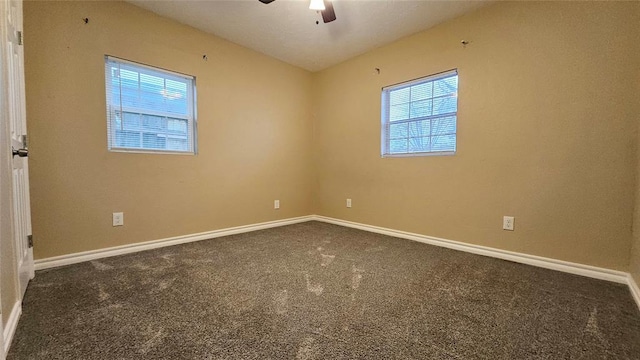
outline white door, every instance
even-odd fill
[[[12,160],[13,230],[17,260],[17,271],[19,278],[20,293],[21,299],[25,292],[29,281],[34,276],[33,251],[30,245],[31,233],[31,223],[30,210],[27,139],[24,80],[24,52],[22,44],[22,0],[0,0],[5,2],[4,21],[6,28],[5,34],[6,62],[7,109],[9,118],[10,144],[13,155]]]
[[[8,134],[8,118],[6,110],[6,82],[5,45],[4,27],[5,1],[0,1],[0,32],[0,126],[0,248],[4,247],[3,245],[11,235],[12,221],[11,216],[10,195],[12,192],[10,177],[8,177],[11,167],[10,162]],[[0,318],[0,360],[4,360],[6,353],[4,342],[4,333],[3,322]],[[2,275],[3,264],[0,261],[0,279]],[[2,291],[8,290],[0,288],[0,300],[2,297]],[[0,301],[0,310],[2,305]]]

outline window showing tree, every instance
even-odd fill
[[[398,84],[389,86],[382,89],[382,132],[382,156],[444,155],[456,153],[457,105],[458,77],[457,69]]]
[[[105,60],[105,70],[107,109],[108,146],[111,151],[189,153],[196,154],[195,91],[195,77],[151,67],[107,56]]]

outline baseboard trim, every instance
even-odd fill
[[[420,242],[432,245],[539,267],[628,285],[636,302],[640,309],[640,289],[629,273],[587,265],[538,256],[504,250],[419,234],[354,222],[340,219],[317,215],[305,216],[241,226],[138,243],[41,259],[35,261],[35,270],[41,270],[104,258],[186,243],[283,226],[310,221],[318,221]],[[9,322],[4,330],[6,340],[9,333],[13,334],[21,310],[19,303],[15,322],[12,326],[11,320],[14,316],[15,307]],[[8,348],[7,341],[4,346]]]
[[[300,217],[286,219],[228,228],[193,234],[143,242],[101,249],[82,252],[59,256],[35,260],[34,262],[35,270],[41,270],[104,258],[132,253],[169,246],[215,238],[225,236],[255,231],[265,229],[289,225],[313,220],[313,216],[304,216]]]
[[[628,274],[628,285],[630,289],[632,295],[639,309],[640,309],[640,289],[637,283],[631,274]]]
[[[13,337],[16,331],[18,325],[18,321],[22,312],[21,302],[19,301],[14,304],[6,325],[3,332],[4,350],[3,348],[4,354],[3,359],[7,355],[10,348]]]
[[[628,273],[619,271],[549,258],[503,250],[445,239],[386,228],[317,215],[313,219],[319,221],[381,234],[397,237],[461,251],[515,262],[559,271],[618,283],[628,284]]]

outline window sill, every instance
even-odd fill
[[[124,153],[148,154],[175,155],[181,155],[194,156],[197,154],[194,152],[184,152],[172,151],[152,150],[136,149],[118,148],[113,149],[108,149],[109,152]]]
[[[452,156],[456,154],[456,151],[443,151],[441,152],[424,152],[414,153],[392,154],[383,154],[382,153],[381,158],[397,158],[412,157],[435,156]]]

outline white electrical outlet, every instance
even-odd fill
[[[112,214],[112,223],[114,227],[117,226],[123,226],[124,224],[124,217],[123,212],[117,212]]]
[[[514,230],[514,217],[510,216],[504,216],[503,219],[503,230],[507,230],[512,231]]]
[[[350,199],[346,199],[346,206],[347,208],[351,208],[352,206],[352,200]]]
[[[274,200],[274,209],[279,209],[280,207],[280,201],[278,200]]]

